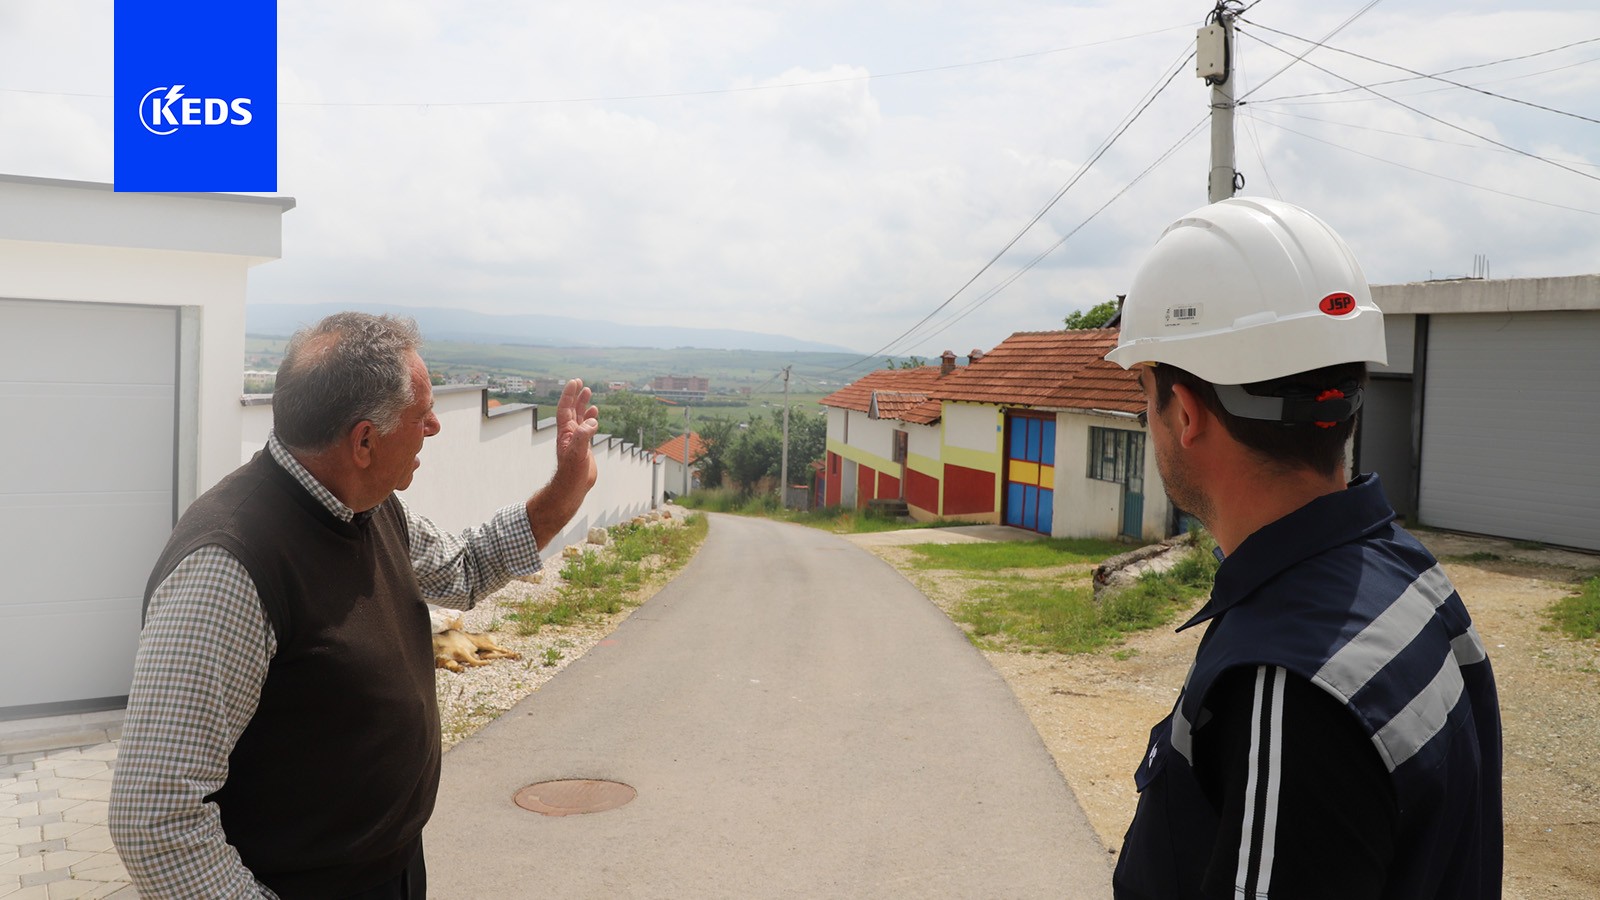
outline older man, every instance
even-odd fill
[[[549,484],[524,503],[506,507],[483,525],[452,536],[410,511],[395,492],[410,485],[423,442],[440,428],[414,322],[343,312],[293,336],[278,374],[272,433],[264,450],[197,500],[181,518],[149,581],[145,619],[112,793],[110,824],[115,844],[143,897],[421,898],[427,890],[420,834],[434,806],[440,767],[439,725],[425,600],[465,609],[515,576],[539,569],[539,552],[575,514],[598,475],[589,447],[598,425],[588,388],[569,382],[558,406],[557,470]]]

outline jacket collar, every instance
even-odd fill
[[[1397,516],[1385,497],[1378,475],[1369,472],[1349,484],[1345,490],[1320,497],[1249,535],[1219,566],[1209,601],[1177,630],[1181,631],[1215,617],[1248,598],[1261,585],[1289,568],[1328,549],[1349,542],[1383,528]]]

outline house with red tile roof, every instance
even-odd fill
[[[872,499],[903,499],[916,519],[940,518],[1011,525],[1057,537],[1109,537],[1120,535],[1149,540],[1167,536],[1174,518],[1137,416],[1145,405],[1135,376],[1102,358],[1118,341],[1115,329],[1015,333],[986,354],[974,350],[964,366],[955,366],[955,355],[947,351],[940,367],[875,371],[821,401],[829,410],[828,454],[825,465],[824,502],[829,505],[862,506]]]
[[[700,462],[706,451],[706,445],[697,432],[690,431],[688,435],[687,447],[683,435],[670,438],[652,451],[657,459],[663,463],[662,485],[665,491],[674,495],[680,495],[699,486]],[[689,481],[686,489],[686,467]]]

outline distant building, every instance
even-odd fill
[[[650,392],[663,399],[679,402],[697,402],[704,401],[709,391],[709,379],[699,376],[664,375],[654,377],[651,382]]]
[[[275,383],[276,370],[245,370],[243,379],[244,393],[271,393]]]
[[[663,474],[664,490],[675,497],[700,486],[701,462],[707,447],[697,432],[689,432],[687,444],[682,435],[670,438],[654,450],[655,457],[664,463]]]

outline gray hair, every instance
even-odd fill
[[[343,312],[328,316],[314,326],[296,332],[290,340],[277,374],[273,398],[274,431],[281,442],[292,450],[313,453],[329,449],[360,421],[370,420],[382,435],[392,432],[399,425],[403,411],[416,400],[407,353],[418,348],[422,340],[414,319],[356,312]]]

